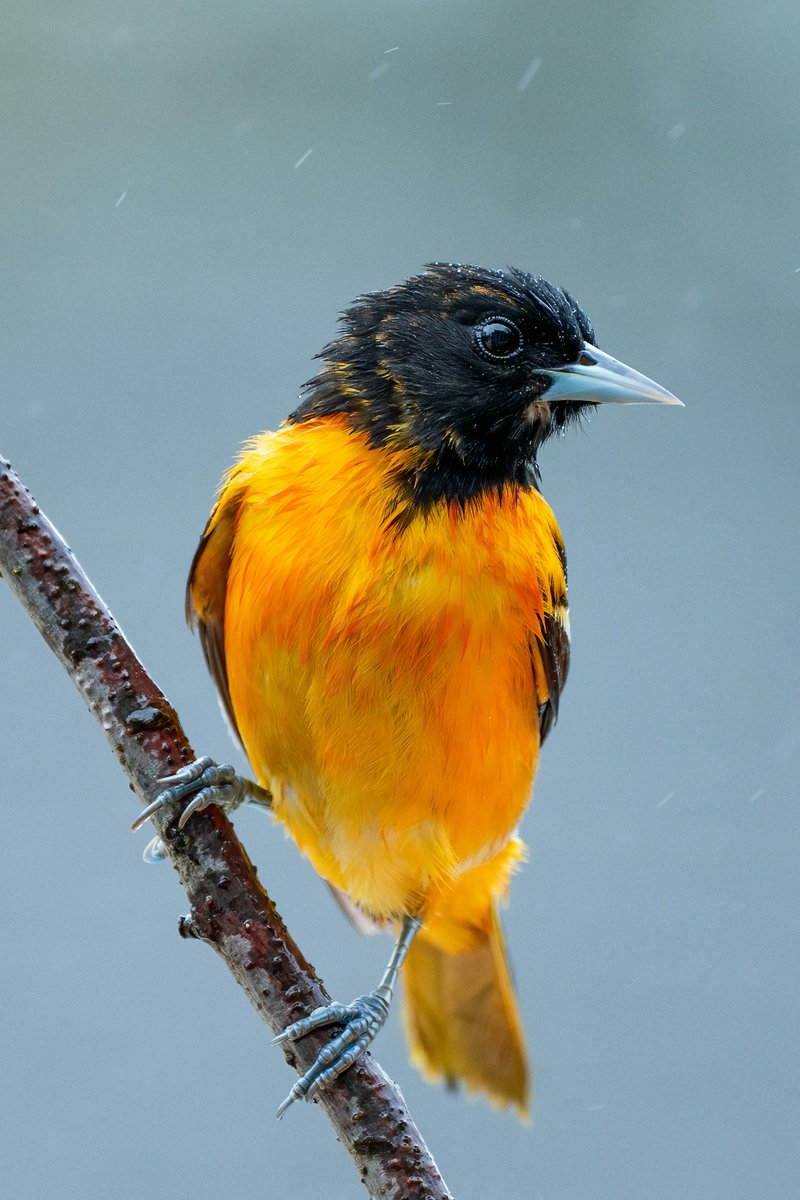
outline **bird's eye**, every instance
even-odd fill
[[[507,361],[521,354],[524,342],[522,332],[512,321],[505,317],[493,316],[485,319],[476,326],[474,337],[476,349],[484,357],[492,361]]]

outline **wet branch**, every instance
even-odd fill
[[[63,539],[40,511],[5,459],[0,456],[0,572],[66,669],[103,730],[132,787],[144,805],[155,799],[159,780],[195,757],[174,710],[145,670]],[[159,813],[154,822],[190,900],[190,916],[180,919],[180,934],[205,940],[217,951],[267,1026],[276,1033],[331,998],[287,931],[227,818],[213,807],[192,817],[180,833],[174,818]],[[450,1195],[398,1091],[369,1054],[318,1095],[318,1101],[353,1160],[369,1194],[377,1200],[449,1200]],[[301,1072],[309,1067],[328,1035],[324,1031],[283,1049],[288,1063]],[[293,1119],[309,1119],[311,1114],[298,1112]]]

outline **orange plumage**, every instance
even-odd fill
[[[514,833],[528,800],[539,751],[539,707],[548,697],[543,671],[533,672],[530,658],[544,638],[544,614],[564,616],[565,583],[560,536],[553,514],[538,492],[509,491],[468,508],[448,504],[399,534],[387,527],[386,507],[391,496],[391,455],[376,454],[340,417],[291,426],[253,440],[226,479],[194,571],[193,594],[200,620],[211,621],[221,554],[227,559],[224,648],[230,699],[239,733],[257,779],[272,792],[274,811],[320,874],[380,922],[417,910],[424,915],[422,937],[449,954],[470,951],[497,928],[493,910],[524,850]],[[511,1097],[524,1107],[524,1088]]]

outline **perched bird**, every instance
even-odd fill
[[[530,796],[541,744],[555,722],[569,659],[566,560],[557,520],[540,493],[536,453],[544,442],[597,403],[681,402],[658,385],[598,349],[589,319],[568,293],[531,274],[436,263],[395,288],[363,296],[344,314],[342,332],[321,352],[322,370],[306,387],[301,403],[278,430],[252,438],[225,479],[191,567],[186,602],[227,715],[246,752],[258,786],[204,758],[177,773],[136,824],[167,804],[191,798],[180,819],[212,802],[230,809],[247,799],[268,804],[356,922],[399,930],[395,950],[379,988],[347,1005],[333,1004],[290,1026],[278,1040],[297,1040],[313,1028],[336,1023],[344,1027],[282,1104],[310,1097],[360,1056],[385,1020],[401,964],[405,983],[405,1023],[413,1059],[429,1078],[459,1082],[525,1114],[529,1103],[529,1075],[524,1041],[497,910],[526,851],[516,832]]]

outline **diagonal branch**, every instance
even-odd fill
[[[5,459],[0,456],[0,572],[67,670],[101,727],[141,803],[148,804],[159,790],[157,780],[195,758],[175,712],[146,671],[62,538],[40,511]],[[154,822],[190,900],[191,914],[180,922],[181,935],[206,940],[218,952],[268,1027],[276,1033],[331,998],[294,942],[260,882],[230,823],[219,809],[213,808],[194,815],[182,832],[170,814],[159,814]],[[353,1160],[371,1197],[392,1200],[449,1200],[450,1195],[398,1091],[369,1054],[318,1095],[318,1101]],[[327,1038],[324,1032],[283,1047],[288,1063],[305,1071]]]

